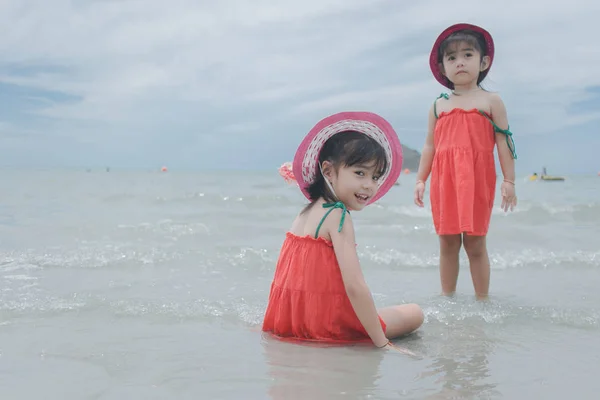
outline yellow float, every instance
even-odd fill
[[[532,181],[540,180],[545,181],[563,181],[566,179],[564,178],[565,177],[548,175],[546,172],[546,168],[544,167],[541,175],[536,174],[538,173],[533,173],[533,174],[529,176],[529,180]]]

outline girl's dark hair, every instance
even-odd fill
[[[438,54],[438,64],[443,63],[443,58],[450,49],[461,43],[467,43],[480,53],[481,57],[482,58],[487,55],[487,46],[484,37],[480,34],[471,30],[462,30],[452,34],[440,44]],[[479,85],[486,75],[481,71],[478,77],[477,84]]]
[[[348,167],[363,164],[375,163],[375,169],[379,175],[383,175],[389,167],[384,148],[375,140],[367,135],[356,131],[343,131],[334,135],[326,141],[318,156],[318,165],[322,165],[324,161],[329,161],[335,170],[343,166]],[[307,188],[311,203],[301,212],[304,212],[311,208],[315,201],[322,197],[327,202],[332,202],[337,201],[333,193],[331,193],[320,170],[317,170],[315,178],[312,184]]]

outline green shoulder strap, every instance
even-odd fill
[[[343,210],[338,230],[338,232],[341,232],[345,218],[345,216],[348,211],[345,205],[340,201],[333,203],[327,203],[323,204],[323,208],[330,208],[330,209],[323,217],[319,223],[315,234],[315,239],[318,238],[318,234],[321,227],[323,223],[326,218],[335,208],[339,208]]]
[[[507,144],[512,155],[513,159],[517,159],[517,157],[515,145],[512,132],[510,130],[510,126],[505,130],[500,128],[496,124],[486,113],[481,110],[479,110],[480,114],[482,115],[491,122],[494,128],[494,131],[497,132],[504,134],[506,138]]]
[[[434,104],[434,115],[436,119],[438,118],[436,106],[437,106],[437,100],[441,98],[449,99],[449,95],[446,93],[441,93],[435,100],[433,106]]]

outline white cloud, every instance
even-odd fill
[[[269,135],[269,127],[289,125],[297,128],[289,139],[297,143],[305,129],[329,113],[347,108],[372,110],[387,117],[407,141],[420,147],[428,108],[442,89],[432,78],[428,64],[428,54],[435,37],[449,24],[465,21],[483,25],[495,36],[497,56],[487,84],[504,95],[515,136],[543,133],[599,118],[596,110],[570,115],[569,109],[587,96],[586,87],[600,85],[600,53],[593,30],[600,7],[597,1],[570,0],[568,7],[561,1],[510,1],[487,3],[476,1],[425,1],[410,3],[393,0],[244,0],[198,1],[189,0],[35,1],[4,0],[0,5],[0,23],[7,28],[0,38],[0,82],[73,96],[66,101],[38,93],[34,114],[61,122],[43,126],[49,134],[70,135],[86,142],[119,140],[119,145],[175,130],[181,135],[199,136],[227,132],[242,136],[245,130]],[[218,136],[209,140],[189,139],[198,145],[214,143]],[[101,123],[104,129],[89,127]]]

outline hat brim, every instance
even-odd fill
[[[390,124],[383,118],[376,114],[368,112],[342,112],[324,118],[313,127],[303,140],[297,150],[293,162],[293,173],[300,189],[306,198],[310,200],[308,188],[319,172],[318,157],[325,142],[335,134],[345,131],[354,131],[362,133],[376,140],[384,148],[389,168],[384,175],[378,180],[379,186],[376,194],[369,200],[368,204],[375,202],[385,195],[396,182],[401,172],[403,157],[401,144],[396,133]]]
[[[440,61],[438,57],[441,43],[451,35],[459,31],[466,30],[470,30],[480,34],[483,36],[486,47],[486,55],[489,56],[490,61],[486,70],[481,72],[483,79],[487,75],[492,65],[494,57],[494,44],[492,36],[484,29],[475,25],[465,23],[461,23],[450,26],[439,35],[432,48],[430,55],[430,68],[436,80],[444,86],[450,89],[454,89],[454,84],[445,76],[442,73],[439,66]]]

